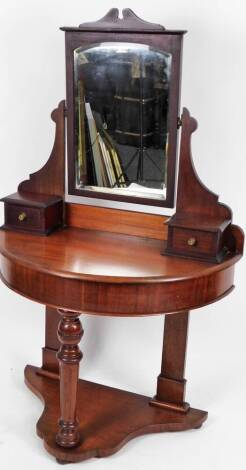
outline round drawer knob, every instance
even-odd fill
[[[187,244],[190,246],[195,246],[197,242],[197,241],[195,237],[192,237],[188,239]]]
[[[23,212],[19,214],[18,219],[21,223],[22,222],[27,219],[27,214],[24,212]]]

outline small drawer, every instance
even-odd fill
[[[9,204],[5,204],[5,226],[9,226],[23,230],[29,230],[38,231],[42,230],[42,216],[40,208],[33,208],[24,206]]]
[[[172,239],[171,243],[172,245],[172,249],[183,254],[210,255],[212,256],[216,254],[218,236],[216,232],[212,232],[173,227],[172,230]]]
[[[3,228],[5,229],[27,231],[34,232],[46,235],[63,225],[63,200],[59,197],[40,194],[28,193],[16,193],[6,197],[1,200],[4,204],[5,208],[5,222]]]

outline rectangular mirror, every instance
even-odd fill
[[[176,172],[177,136],[178,128],[182,46],[184,31],[166,29],[162,26],[142,21],[126,9],[124,18],[112,20],[111,16],[92,23],[83,23],[76,27],[63,27],[66,37],[67,126],[68,170],[68,194],[85,197],[165,207],[174,207]]]
[[[146,45],[134,43],[105,42],[86,49],[82,47],[75,49],[74,54],[75,125],[75,167],[76,189],[96,191],[165,200],[166,194],[167,175],[169,91],[172,55]]]

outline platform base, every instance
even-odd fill
[[[150,398],[148,397],[86,381],[79,379],[78,390],[77,417],[81,425],[80,431],[82,438],[81,443],[75,448],[63,448],[57,445],[55,439],[60,414],[59,379],[51,378],[40,375],[41,369],[33,366],[25,366],[25,381],[27,385],[45,404],[44,410],[37,424],[37,435],[43,439],[46,450],[56,458],[58,462],[64,463],[69,462],[78,462],[93,457],[106,457],[116,452],[132,438],[149,433],[169,431],[181,431],[200,427],[207,418],[207,412],[190,408],[186,414],[149,405]]]

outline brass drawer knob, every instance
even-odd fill
[[[18,219],[21,223],[22,222],[27,219],[27,214],[24,212],[23,212],[19,214]]]
[[[187,244],[190,246],[195,246],[197,242],[197,241],[195,237],[192,237],[188,239]]]

